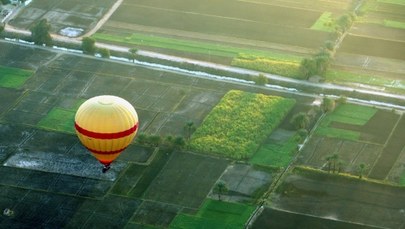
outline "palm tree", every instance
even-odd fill
[[[132,60],[134,62],[136,55],[136,54],[138,50],[134,48],[130,48],[129,51],[130,60]]]
[[[362,179],[364,171],[365,171],[366,167],[367,166],[363,163],[360,163],[359,166],[358,170],[359,168],[359,179]]]
[[[194,124],[194,122],[190,121],[189,121],[185,124],[184,129],[186,133],[186,139],[189,140],[191,136],[191,135],[194,131],[196,128]]]
[[[221,180],[216,183],[213,192],[214,190],[214,193],[218,194],[218,200],[222,201],[221,200],[221,195],[227,193],[228,191],[228,187],[226,183],[223,181]]]
[[[338,163],[339,159],[339,155],[337,153],[333,153],[335,154],[330,155],[325,158],[327,162],[328,170],[329,173],[332,169],[332,171],[334,174],[337,168],[336,167]],[[340,170],[339,171],[340,173]]]

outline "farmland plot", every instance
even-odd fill
[[[195,46],[194,42],[205,41],[198,46],[226,45],[259,51],[283,50],[294,54],[299,53],[307,53],[319,47],[330,33],[309,29],[326,10],[337,13],[347,7],[349,1],[339,2],[330,2],[320,1],[316,4],[310,1],[269,1],[264,2],[256,1],[192,1],[178,0],[169,2],[160,0],[146,1],[126,0],[103,26],[95,36],[98,40],[129,45],[166,52],[179,54],[187,52],[202,55],[212,55],[215,60],[219,56],[230,58],[229,55],[236,56],[239,52],[233,54],[231,48],[213,47],[203,50]],[[183,45],[178,44],[174,45],[173,41],[168,42],[167,38],[176,38],[182,40]],[[142,34],[155,35],[156,39],[142,39]]]
[[[328,165],[327,158],[333,154],[337,154],[339,159],[339,170],[343,172],[348,172],[352,174],[359,174],[359,164],[367,165],[363,172],[373,178],[384,180],[393,166],[402,149],[400,143],[395,140],[396,136],[400,136],[399,120],[399,115],[391,111],[379,110],[369,107],[363,107],[355,105],[346,104],[338,107],[335,111],[324,118],[309,141],[305,146],[298,157],[297,164],[303,164],[327,170]],[[401,172],[402,168],[400,171],[392,171],[395,173]],[[388,154],[391,156],[382,156]]]
[[[72,1],[70,0],[35,0],[26,7],[22,8],[18,15],[9,22],[9,24],[18,28],[28,29],[39,20],[46,18],[51,25],[51,32],[61,34],[70,37],[76,37],[81,35],[96,25],[97,23],[115,2],[115,0],[89,1],[84,2],[77,0]]]
[[[285,179],[283,183],[278,187],[272,198],[271,207],[295,213],[302,214],[340,221],[348,222],[372,227],[400,228],[403,223],[403,203],[405,196],[403,187],[390,186],[369,182],[362,181],[355,177],[347,177],[335,175],[303,168],[295,168]],[[318,219],[307,219],[306,223],[310,225],[320,220]],[[345,228],[351,228],[345,226],[341,225]]]

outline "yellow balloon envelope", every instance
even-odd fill
[[[137,114],[133,106],[127,101],[117,96],[103,95],[91,98],[83,103],[76,112],[75,119],[75,127],[77,135],[84,146],[108,169],[111,162],[115,160],[119,155],[133,140],[137,132],[139,124]]]

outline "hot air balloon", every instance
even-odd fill
[[[91,98],[84,102],[77,111],[75,117],[75,127],[77,135],[81,142],[92,154],[97,160],[104,165],[102,172],[104,173],[110,168],[110,164],[120,155],[133,140],[137,132],[139,124],[137,114],[133,106],[127,101],[117,96],[103,95]]]

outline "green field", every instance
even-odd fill
[[[209,55],[214,55],[233,58],[241,54],[254,55],[281,60],[299,62],[302,58],[294,55],[278,52],[274,52],[251,49],[243,48],[232,46],[207,42],[185,39],[176,39],[162,36],[141,34],[142,33],[133,33],[129,36],[125,37],[124,36],[102,33],[95,33],[92,37],[101,42],[117,42],[123,44],[135,46],[145,46],[186,52]]]
[[[324,12],[318,19],[311,27],[311,29],[323,31],[328,32],[333,32],[335,28],[334,27],[334,20],[332,17],[332,13],[330,12]]]
[[[256,207],[248,205],[234,203],[224,202],[208,199],[207,199],[199,210],[195,216],[191,215],[183,214],[179,214],[173,221],[169,227],[175,229],[198,228],[225,229],[232,229],[243,228],[246,222]]]
[[[317,129],[315,133],[318,135],[324,136],[344,139],[351,140],[358,140],[360,136],[360,132],[332,127],[331,124],[334,122],[352,125],[361,127],[367,123],[373,116],[377,112],[376,108],[351,104],[341,104],[332,112],[326,115]]]
[[[75,133],[74,123],[74,119],[76,112],[78,108],[84,101],[80,98],[72,107],[68,109],[59,107],[55,107],[42,119],[41,119],[37,125],[38,127],[52,130],[71,133]]]
[[[295,100],[278,97],[232,90],[230,90],[205,118],[202,124],[194,133],[191,138],[189,145],[192,150],[203,153],[213,153],[236,159],[247,159],[254,153],[262,142],[279,124],[295,103]]]
[[[292,159],[297,151],[297,146],[300,139],[299,135],[294,135],[286,140],[282,141],[271,141],[262,145],[252,158],[250,159],[250,163],[254,164],[274,167],[279,168],[287,167],[290,163]]]
[[[392,4],[405,5],[405,1],[403,0],[377,0],[378,2],[383,3],[388,3]]]
[[[12,88],[16,88],[16,89],[20,88],[33,73],[33,71],[23,69],[4,66],[0,66],[0,86],[3,87]]]

